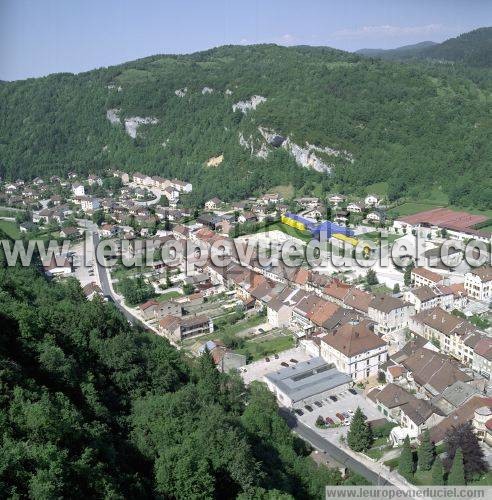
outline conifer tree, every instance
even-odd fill
[[[448,482],[447,482],[449,486],[460,486],[466,484],[465,480],[465,476],[463,458],[463,453],[460,447],[456,451],[454,458],[448,477]]]
[[[439,457],[436,457],[432,466],[431,473],[431,479],[432,485],[444,485],[444,475],[443,466],[441,461]]]
[[[407,436],[404,441],[402,451],[400,457],[398,468],[398,472],[407,479],[413,476],[414,470],[413,454],[410,443],[409,437]]]
[[[434,459],[435,453],[435,449],[433,444],[430,439],[429,431],[425,430],[422,436],[422,440],[420,445],[418,449],[418,466],[419,470],[425,471],[430,470]]]
[[[350,448],[355,451],[360,452],[368,449],[372,443],[372,433],[368,424],[366,423],[364,415],[359,407],[358,407],[353,417],[347,436],[347,441]]]

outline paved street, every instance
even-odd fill
[[[281,407],[280,412],[281,416],[285,419],[289,427],[297,434],[316,448],[320,450],[355,472],[363,476],[374,485],[395,485],[381,476],[374,466],[370,468],[352,457],[333,442],[321,436],[311,428],[301,422],[287,409]]]

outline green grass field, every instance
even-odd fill
[[[174,298],[180,297],[181,295],[179,292],[175,291],[171,291],[166,293],[160,294],[156,296],[156,300],[160,302],[170,300]]]
[[[10,221],[0,220],[0,230],[2,230],[9,236],[14,239],[16,239],[20,238],[20,231],[16,223]]]
[[[383,197],[387,195],[388,186],[387,182],[379,182],[366,186],[365,191],[367,195],[372,194],[379,195],[377,196]]]
[[[255,361],[263,357],[271,355],[293,347],[294,345],[294,341],[292,335],[282,335],[275,338],[257,339],[253,339],[246,341],[245,346],[237,351],[239,354],[244,354],[253,361]]]
[[[378,243],[381,238],[381,234],[380,231],[373,231],[359,236],[358,238],[362,240],[369,240]],[[390,243],[392,243],[397,239],[401,237],[401,235],[389,234],[388,234],[386,238],[386,240]]]
[[[287,225],[280,222],[277,222],[272,224],[265,227],[259,229],[257,232],[267,232],[271,231],[278,230],[286,234],[295,238],[299,239],[304,242],[309,242],[312,238],[310,231],[301,231],[297,229]]]

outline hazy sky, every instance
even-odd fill
[[[0,80],[11,80],[44,75],[55,72],[79,72],[97,67],[106,66],[158,53],[186,53],[226,44],[244,44],[268,42],[286,45],[306,44],[313,45],[326,45],[352,51],[363,47],[390,48],[426,40],[440,41],[477,27],[492,25],[492,0],[226,0],[0,0]]]

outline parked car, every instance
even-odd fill
[[[313,410],[313,408],[309,405],[305,405],[305,409],[310,412],[314,411]]]
[[[279,355],[277,354],[275,354],[274,357],[275,359],[279,359]]]
[[[296,409],[294,410],[296,414],[300,416],[304,415],[304,412],[300,409]]]
[[[336,416],[341,422],[344,422],[345,418],[344,415],[338,412],[337,411]]]
[[[352,417],[353,416],[355,412],[354,411],[354,410],[349,409],[348,411],[348,415],[349,413]]]
[[[351,417],[351,415],[347,412],[346,411],[342,412],[342,413],[346,419],[350,419]]]
[[[334,402],[336,402],[337,401],[337,397],[333,395],[330,395],[329,398]]]
[[[266,362],[270,362],[270,360],[267,356],[265,359]]]
[[[330,426],[334,426],[335,425],[335,421],[331,418],[330,417],[326,417],[325,420],[326,424]]]
[[[290,362],[294,363],[298,363],[298,361],[296,359],[292,358],[291,357]]]
[[[262,328],[258,328],[258,333],[263,334],[261,333],[265,333],[265,330]]]
[[[321,408],[322,407],[322,403],[319,401],[315,401],[314,404],[319,407]]]
[[[285,367],[289,367],[288,363],[285,362],[281,362],[281,365]]]
[[[356,395],[357,393],[357,391],[355,389],[351,388],[350,387],[349,391],[351,394]]]

